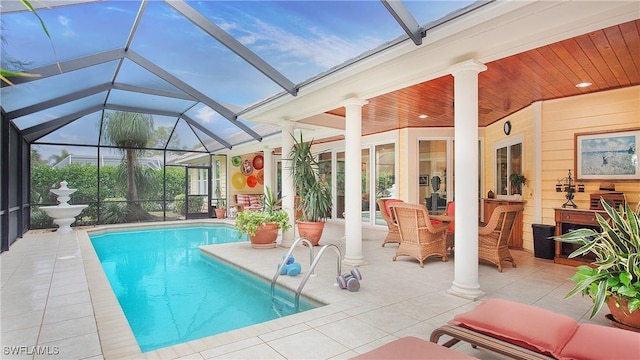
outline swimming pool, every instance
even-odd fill
[[[162,228],[148,230],[112,232],[89,236],[106,275],[140,347],[144,352],[232,330],[289,315],[296,311],[286,305],[294,302],[291,294],[278,291],[276,297],[285,301],[272,302],[270,284],[223,262],[201,255],[199,246],[204,245],[246,241],[246,236],[239,239],[236,229],[223,225]],[[315,305],[303,300],[298,311],[313,309]]]

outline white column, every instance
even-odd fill
[[[282,201],[282,208],[288,212],[290,223],[292,226],[290,230],[282,233],[282,238],[279,246],[290,247],[294,243],[295,220],[295,191],[293,183],[293,178],[291,168],[291,163],[289,156],[292,148],[293,150],[294,143],[292,135],[294,131],[294,122],[286,121],[281,125],[282,129]]]
[[[263,168],[264,190],[266,194],[267,188],[276,195],[276,188],[274,185],[274,179],[275,167],[276,165],[273,160],[273,151],[270,146],[265,146],[263,152]]]
[[[487,69],[485,65],[475,60],[469,60],[453,66],[450,71],[454,78],[454,120],[455,142],[454,150],[455,158],[455,178],[454,183],[456,207],[455,236],[455,271],[453,285],[447,292],[451,294],[475,300],[483,295],[478,280],[478,230],[477,226],[479,218],[478,209],[478,178],[479,174],[478,157],[478,73]]]
[[[533,178],[535,181],[529,183],[533,183],[533,193],[529,195],[523,194],[526,197],[533,199],[533,223],[542,223],[542,101],[537,101],[532,104],[533,114],[533,132],[534,140],[533,142],[534,146],[533,155],[534,161]]]
[[[355,98],[349,98],[343,104],[346,113],[345,138],[345,238],[345,255],[343,261],[346,265],[355,266],[364,265],[365,263],[363,256],[362,247],[361,178],[362,174],[361,163],[361,151],[362,107],[369,102]]]

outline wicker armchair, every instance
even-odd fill
[[[524,209],[521,205],[506,205],[496,207],[489,221],[485,226],[479,227],[478,252],[479,260],[488,262],[492,264],[497,265],[499,272],[503,272],[501,263],[504,261],[510,261],[513,267],[517,266],[508,248],[508,243],[513,227],[515,219],[518,213]]]
[[[398,256],[410,256],[415,258],[420,262],[420,267],[424,267],[423,261],[430,256],[440,256],[443,261],[448,261],[448,256],[446,242],[447,231],[449,224],[448,222],[442,222],[436,225],[432,223],[427,210],[424,206],[416,204],[398,203],[393,203],[389,205],[398,225],[400,237],[400,244],[393,259],[394,262]]]
[[[400,236],[398,226],[390,212],[389,205],[395,202],[404,202],[399,199],[378,199],[377,203],[382,217],[385,221],[388,227],[388,233],[385,239],[382,244],[382,248],[388,243],[400,243]]]
[[[447,230],[447,238],[446,236],[447,249],[453,251],[455,243],[455,201],[451,201],[447,203],[446,210],[446,215],[435,215],[431,216],[432,223],[437,224],[443,221],[448,222],[449,226]]]

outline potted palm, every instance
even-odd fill
[[[266,187],[262,210],[246,210],[239,213],[236,218],[235,223],[235,227],[242,233],[246,233],[249,237],[251,243],[254,248],[272,248],[276,246],[276,241],[279,229],[286,231],[290,229],[289,218],[287,212],[278,208],[278,201],[268,187]]]
[[[291,163],[291,168],[293,175],[293,183],[297,194],[296,201],[296,209],[299,217],[296,222],[299,235],[308,239],[315,245],[318,245],[320,239],[324,228],[324,221],[327,218],[332,205],[332,200],[329,186],[325,180],[321,178],[319,170],[319,165],[311,150],[312,145],[312,141],[305,142],[301,134],[298,140],[293,134],[294,145],[289,155]]]
[[[579,293],[592,299],[593,305],[590,318],[594,317],[606,302],[609,307],[614,321],[624,325],[640,329],[640,228],[639,224],[640,204],[634,213],[628,204],[616,211],[613,207],[601,199],[602,205],[611,221],[605,220],[601,215],[596,213],[597,220],[602,230],[598,231],[591,229],[578,229],[555,238],[560,241],[580,245],[578,249],[569,255],[570,258],[587,254],[595,256],[592,266],[580,265],[571,279],[576,282],[576,286],[564,297],[567,298]]]

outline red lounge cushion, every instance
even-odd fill
[[[391,210],[389,206],[391,204],[395,202],[403,202],[403,200],[397,199],[386,199],[384,205],[385,203],[385,208],[387,215],[391,217]]]
[[[578,328],[577,322],[573,318],[544,309],[533,306],[500,299],[487,299],[473,310],[462,314],[456,315],[450,323],[471,329],[546,355],[555,355],[559,353]]]
[[[640,333],[611,327],[589,324],[581,324],[571,339],[561,351],[558,357],[560,359],[572,359],[591,360],[612,359],[623,360],[640,359]]]
[[[436,359],[440,360],[459,359],[477,359],[468,355],[428,341],[415,337],[404,337],[352,358],[361,360],[366,359],[378,359],[382,360],[399,359]]]

